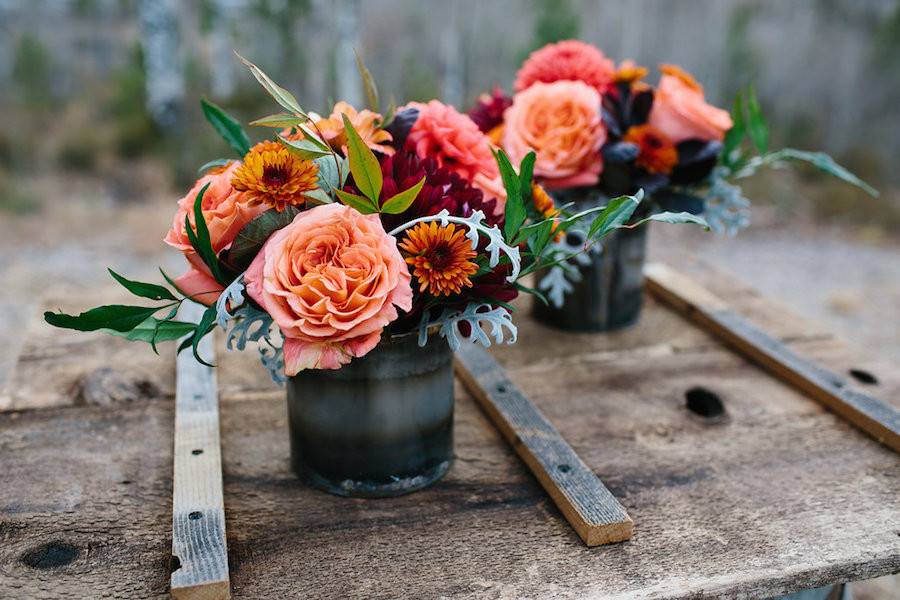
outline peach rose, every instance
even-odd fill
[[[595,89],[580,81],[557,81],[552,83],[537,82],[514,96],[512,106],[506,110],[503,146],[514,164],[518,164],[530,150],[534,150],[536,154],[534,174],[546,188],[551,189],[591,185],[596,184],[603,166],[600,150],[608,135],[600,115],[601,96]]]
[[[248,294],[269,313],[280,328],[284,337],[285,374],[292,376],[307,368],[337,369],[355,357],[361,357],[373,349],[380,341],[382,329],[398,317],[397,307],[408,312],[412,304],[412,290],[408,268],[397,247],[396,240],[384,231],[378,215],[364,215],[345,205],[327,204],[302,212],[288,225],[272,235],[244,274]]]
[[[728,112],[706,103],[702,86],[691,76],[675,65],[661,65],[662,74],[647,123],[671,139],[676,144],[688,139],[715,140],[721,141],[733,124]]]
[[[185,216],[194,227],[194,204],[196,197],[205,185],[210,184],[202,199],[202,212],[209,231],[212,248],[217,253],[229,247],[239,231],[250,221],[268,208],[264,205],[250,206],[245,196],[232,188],[231,181],[235,170],[240,166],[240,162],[234,160],[228,166],[209,173],[200,178],[186,195],[178,201],[178,207],[171,227],[164,239],[166,243],[182,252],[189,262],[189,271],[174,280],[181,290],[191,296],[197,295],[198,300],[208,305],[215,302],[223,287],[213,278],[208,268],[193,249],[188,239],[185,228]]]

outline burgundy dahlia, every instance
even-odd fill
[[[485,93],[479,97],[475,106],[468,112],[468,116],[474,121],[481,131],[487,134],[503,123],[503,116],[504,112],[512,103],[512,98],[506,95],[500,87],[496,85],[490,94]]]

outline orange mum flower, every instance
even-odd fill
[[[639,151],[635,164],[651,173],[670,174],[678,161],[678,156],[676,147],[672,140],[657,129],[650,125],[640,125],[629,128],[623,137],[623,141],[633,143],[638,147]]]
[[[472,287],[472,282],[468,277],[478,271],[478,266],[470,260],[476,256],[476,252],[472,249],[470,240],[465,237],[465,230],[452,224],[443,227],[434,221],[427,223],[419,223],[407,232],[405,240],[398,246],[410,256],[406,258],[406,262],[413,267],[413,274],[420,283],[420,292],[427,291],[435,296],[457,294],[461,292],[463,286]]]
[[[395,149],[388,144],[392,139],[391,134],[378,126],[376,122],[380,124],[383,116],[367,109],[358,111],[347,102],[339,101],[335,105],[329,118],[316,121],[313,130],[318,130],[326,141],[333,147],[347,153],[347,139],[343,124],[342,115],[346,115],[354,128],[368,147],[385,155],[392,155]]]
[[[633,60],[624,60],[619,66],[615,73],[614,80],[617,83],[635,83],[643,79],[648,73],[648,69],[637,65]]]
[[[559,214],[552,199],[540,185],[532,184],[532,196],[535,209],[546,219],[555,219]],[[558,224],[554,223],[551,231],[556,231]],[[561,236],[561,232],[555,235],[554,238],[557,239]]]
[[[318,168],[312,161],[299,158],[278,142],[266,141],[256,145],[246,154],[240,167],[235,170],[231,183],[234,189],[246,193],[249,205],[267,204],[281,212],[287,206],[302,206],[306,202],[305,194],[317,189]]]

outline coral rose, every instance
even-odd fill
[[[329,204],[315,207],[299,214],[290,224],[271,235],[244,275],[248,294],[273,317],[284,336],[285,374],[292,376],[307,368],[334,369],[371,351],[379,342],[383,328],[398,317],[397,307],[408,312],[412,304],[411,276],[394,238],[384,231],[378,215],[363,215],[350,207],[338,204]]]
[[[506,112],[503,146],[514,164],[518,164],[530,150],[534,150],[536,154],[534,173],[546,188],[551,189],[591,185],[596,184],[603,166],[600,150],[608,135],[600,115],[600,95],[595,89],[580,81],[558,81],[553,83],[536,83],[514,96],[513,104]]]
[[[251,206],[248,197],[232,188],[231,179],[241,163],[234,161],[224,168],[209,173],[200,178],[186,195],[178,201],[178,208],[171,227],[164,239],[166,243],[182,252],[189,262],[189,271],[174,280],[181,290],[207,305],[214,302],[222,290],[222,286],[213,278],[208,268],[192,248],[185,230],[185,217],[195,227],[194,206],[196,197],[206,184],[210,184],[202,199],[201,208],[209,232],[212,249],[217,253],[229,247],[240,230],[251,220],[266,210],[265,206]]]
[[[431,156],[435,158],[440,166],[457,173],[470,182],[474,182],[478,174],[491,178],[499,176],[499,170],[491,151],[491,145],[488,138],[468,116],[460,113],[453,107],[432,99],[427,105],[413,101],[401,109],[412,108],[418,110],[419,115],[407,138],[407,145],[413,149],[420,158]]]
[[[715,140],[721,141],[726,133],[732,126],[732,121],[728,112],[706,103],[702,86],[691,76],[675,65],[661,65],[661,70],[663,74],[656,92],[648,123],[671,139],[676,144],[688,139]]]
[[[613,61],[609,59],[597,48],[589,44],[575,40],[567,40],[553,44],[549,44],[533,52],[523,64],[517,74],[515,88],[517,92],[523,91],[536,82],[550,83],[562,80],[582,81],[602,94],[612,86],[616,71]]]

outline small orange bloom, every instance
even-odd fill
[[[703,90],[702,86],[697,82],[695,78],[680,67],[672,64],[662,64],[659,68],[664,75],[675,77],[688,87],[696,91],[702,92]]]
[[[376,124],[382,121],[382,115],[366,109],[358,111],[347,102],[339,101],[335,105],[331,114],[327,119],[317,120],[311,130],[320,132],[325,141],[335,148],[347,153],[347,138],[344,128],[342,115],[346,115],[354,128],[368,147],[385,155],[392,155],[395,151],[388,143],[393,139],[389,132],[382,129]]]
[[[640,125],[629,128],[623,137],[623,141],[633,143],[638,147],[639,151],[635,164],[651,173],[670,174],[678,161],[677,150],[672,140],[651,125]]]
[[[398,247],[410,255],[405,261],[413,267],[413,274],[420,284],[420,292],[426,291],[435,296],[457,294],[461,292],[463,286],[473,287],[469,276],[478,271],[478,266],[470,260],[476,256],[469,239],[465,237],[465,230],[449,223],[445,228],[436,222],[418,224],[408,231],[404,240]]]
[[[250,206],[266,204],[282,212],[286,206],[303,206],[306,200],[305,194],[317,189],[318,168],[313,161],[298,158],[279,142],[265,141],[254,146],[245,156],[241,165],[234,173],[231,183],[235,190],[245,192]]]
[[[556,208],[552,199],[540,185],[532,184],[532,196],[535,209],[547,220],[556,218],[560,214]],[[552,231],[557,229],[558,224],[554,223]],[[558,239],[562,233],[558,233],[553,237]]]
[[[632,84],[641,81],[648,73],[648,69],[644,67],[636,65],[635,61],[629,60],[624,60],[619,66],[615,73],[614,80],[617,83],[628,83]]]

